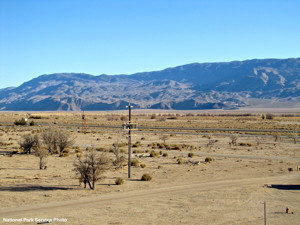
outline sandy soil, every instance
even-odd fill
[[[23,129],[19,128],[2,127],[0,135],[1,146],[0,153],[0,224],[36,224],[52,220],[51,224],[185,224],[215,224],[219,225],[244,224],[255,225],[264,223],[264,210],[263,201],[267,203],[267,224],[278,225],[300,224],[300,171],[296,170],[300,163],[299,143],[295,143],[287,137],[276,141],[273,136],[248,136],[238,137],[238,146],[229,146],[230,137],[225,135],[198,135],[176,134],[168,135],[167,144],[187,144],[194,147],[180,150],[153,149],[158,153],[168,153],[167,157],[150,158],[146,152],[152,149],[147,145],[155,142],[162,142],[160,133],[133,133],[132,142],[141,141],[141,147],[132,149],[142,153],[134,153],[133,157],[146,164],[146,168],[132,167],[132,179],[127,179],[127,166],[117,170],[112,168],[105,174],[107,178],[97,183],[95,190],[84,189],[80,186],[73,169],[73,164],[76,159],[75,149],[71,149],[71,154],[67,157],[49,156],[46,170],[38,170],[38,158],[32,155],[16,154],[11,157],[5,154],[19,148],[18,142],[22,139],[21,135],[37,130],[37,127]],[[86,134],[75,132],[73,128],[63,128],[73,132],[76,139],[75,145],[81,148],[84,154],[87,148],[97,148],[102,147],[108,150],[115,141],[123,142],[127,140],[124,132],[105,131],[96,129]],[[177,158],[187,161],[200,162],[200,165],[184,164],[177,164]],[[144,173],[150,174],[154,179],[147,182],[139,180]],[[116,177],[122,177],[126,182],[122,185],[114,185]],[[214,159],[211,163],[205,163],[204,159],[208,156]],[[209,140],[216,140],[212,146],[207,146]],[[297,123],[296,118],[291,118],[290,123]],[[284,213],[287,206],[290,210],[290,214]],[[113,158],[113,154],[106,151],[108,157]],[[41,219],[31,222],[26,222],[34,218]],[[188,153],[195,154],[192,158],[188,157]],[[12,218],[17,222],[8,222]],[[294,168],[290,173],[287,168]],[[257,121],[250,118],[248,122]],[[288,124],[289,120],[283,120]]]

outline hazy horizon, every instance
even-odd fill
[[[242,61],[251,59],[282,58],[299,58],[300,38],[299,10],[300,2],[277,0],[243,2],[234,0],[224,1],[219,0],[209,1],[188,0],[184,1],[177,0],[169,1],[112,1],[76,0],[46,1],[30,0],[25,1],[7,0],[0,0],[0,48],[0,88],[17,86],[40,75],[66,72],[85,73],[95,75],[105,74],[112,75],[162,70],[171,67],[193,63]]]

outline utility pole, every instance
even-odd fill
[[[82,113],[82,127],[81,132],[85,134],[86,134],[87,130],[87,116],[84,112],[83,110]]]
[[[264,225],[268,224],[267,223],[266,212],[266,201],[264,201],[263,205],[264,203]]]
[[[129,105],[125,107],[128,108],[129,112],[129,120],[127,125],[128,131],[128,178],[131,178],[131,128],[132,130],[131,121],[131,108],[134,107],[130,105],[130,102]]]

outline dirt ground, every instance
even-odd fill
[[[133,115],[139,126],[178,127],[179,131],[173,130],[138,129],[132,132],[132,143],[140,142],[140,146],[132,148],[132,158],[147,166],[143,167],[131,167],[131,179],[127,178],[128,174],[128,166],[118,169],[112,166],[105,174],[105,178],[97,183],[95,190],[84,189],[79,183],[73,165],[77,158],[75,151],[80,149],[83,155],[94,149],[105,154],[113,161],[114,155],[109,151],[113,143],[126,143],[127,132],[121,129],[122,123],[126,122],[126,114],[97,112],[88,114],[89,119],[83,128],[80,113],[31,113],[34,118],[35,126],[12,126],[13,122],[26,114],[12,112],[10,113],[1,113],[0,125],[0,224],[41,224],[47,222],[54,224],[196,224],[214,224],[221,225],[244,224],[255,225],[264,223],[264,202],[266,202],[267,224],[278,225],[300,224],[300,171],[296,171],[300,165],[300,142],[299,138],[300,118],[298,114],[293,113],[288,116],[277,115],[271,120],[262,120],[259,113],[243,116],[196,115],[195,113],[187,115],[182,112],[167,113],[140,112]],[[47,156],[47,169],[39,170],[39,159],[31,154],[23,154],[19,144],[24,134],[39,134],[53,126],[71,133],[76,140],[67,157],[52,155]],[[202,132],[183,130],[192,127],[232,128],[241,129],[282,129],[282,132],[223,132],[218,131]],[[170,149],[154,147],[153,143],[158,143],[173,147],[177,144],[177,149]],[[153,179],[147,182],[140,179],[144,173],[150,174]],[[114,185],[117,177],[124,178],[124,185]],[[150,150],[158,153],[159,157],[149,157]],[[119,125],[120,129],[109,127],[92,127],[99,124],[103,126],[114,126]],[[237,138],[237,145],[230,144],[233,136]],[[123,146],[124,157],[129,147]],[[211,162],[204,162],[207,157],[213,158]],[[288,206],[290,214],[284,213]],[[180,159],[183,164],[177,164]]]

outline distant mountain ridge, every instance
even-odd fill
[[[180,109],[184,110],[201,109],[212,109],[219,108],[230,109],[252,105],[250,100],[263,99],[275,101],[283,101],[300,102],[300,58],[291,58],[289,59],[258,59],[220,63],[194,63],[165,69],[160,71],[136,73],[131,75],[101,75],[97,76],[81,73],[60,73],[40,76],[22,84],[20,87],[0,89],[0,110],[22,110],[39,111],[62,110],[113,110],[124,109],[129,102],[137,108],[156,109]]]

